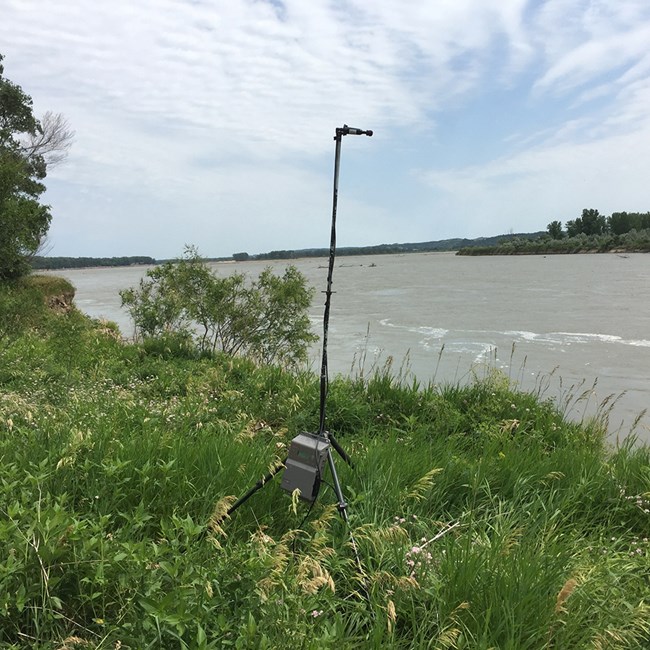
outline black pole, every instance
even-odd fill
[[[338,185],[342,137],[344,134],[342,129],[337,128],[335,138],[335,157],[333,191],[332,213],[328,271],[323,326],[322,359],[320,379],[320,404],[319,435],[323,436],[325,432],[326,403],[328,388],[328,361],[327,354],[329,319],[332,290],[332,283],[336,249],[336,220],[338,196]]]
[[[332,209],[331,230],[326,295],[323,323],[323,337],[322,358],[320,380],[320,414],[318,435],[326,436],[325,422],[326,414],[326,404],[328,389],[328,360],[327,356],[329,321],[332,290],[332,283],[336,249],[336,224],[341,145],[343,135],[363,135],[372,136],[374,131],[354,128],[344,124],[343,127],[337,127],[335,131],[335,156]],[[339,445],[335,442],[335,448],[340,454],[342,450]],[[345,458],[348,463],[349,458]]]
[[[323,338],[322,359],[320,379],[320,415],[318,435],[328,441],[347,463],[351,464],[349,457],[335,439],[327,432],[325,427],[327,394],[328,390],[328,361],[327,354],[329,319],[331,301],[333,272],[336,252],[336,224],[341,144],[343,135],[351,134],[358,135],[372,135],[372,131],[364,131],[346,126],[337,128],[335,138],[335,157],[333,191],[331,230],[326,296],[323,323]],[[347,527],[356,563],[361,577],[366,599],[370,600],[364,578],[364,572],[356,541],[349,526],[349,519],[347,509],[347,503],[344,497],[331,450],[327,449],[327,460],[332,478],[333,486],[338,502],[338,510]]]
[[[349,525],[349,518],[347,510],[347,503],[343,495],[332,453],[330,448],[327,452],[327,459],[333,483],[334,490],[338,501],[337,507],[340,514],[348,529],[348,533],[355,558],[355,562],[361,578],[365,597],[369,601],[369,596],[365,578],[365,574],[362,562],[360,556],[356,540]],[[325,437],[329,436],[326,432]]]

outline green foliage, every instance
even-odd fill
[[[73,311],[16,335],[0,360],[0,642],[2,648],[314,648],[647,648],[650,644],[648,585],[650,578],[650,448],[630,442],[617,450],[606,447],[602,421],[568,422],[553,403],[517,390],[498,372],[467,385],[405,385],[386,368],[365,377],[335,379],[331,385],[328,424],[355,462],[353,469],[336,459],[364,572],[361,576],[351,554],[348,531],[336,511],[336,498],[326,483],[312,510],[300,503],[295,511],[274,480],[229,518],[221,518],[233,498],[242,494],[284,456],[290,440],[300,430],[314,430],[318,422],[318,378],[218,353],[213,358],[151,351],[138,344],[124,344],[99,325]]]
[[[48,298],[56,296],[64,296],[69,297],[70,301],[74,298],[75,288],[70,281],[62,277],[51,275],[30,274],[29,276],[20,279],[16,286],[25,288],[27,290],[33,289],[37,291],[47,303]]]
[[[10,282],[0,282],[0,354],[18,338],[22,335],[27,328],[33,326],[42,315],[44,307],[42,294],[34,288],[26,288],[14,281]]]
[[[107,267],[139,265],[152,265],[157,262],[154,258],[147,256],[138,256],[104,257],[100,258],[92,257],[50,257],[34,256],[31,260],[31,267],[34,269],[67,269],[74,268]]]
[[[514,237],[504,236],[495,244],[462,248],[458,251],[458,255],[502,255],[601,252],[650,252],[650,213],[632,213],[622,212],[606,217],[594,209],[583,209],[581,217],[566,222],[566,234],[562,228],[562,223],[556,220],[547,225],[547,237]]]
[[[590,253],[623,252],[650,252],[650,229],[639,231],[633,230],[622,235],[605,234],[588,236],[583,233],[574,236],[557,239],[548,238],[534,240],[524,239],[518,239],[510,240],[494,246],[464,248],[458,251],[458,255],[500,255],[545,254]]]
[[[456,238],[423,242],[392,244],[382,244],[370,246],[348,247],[337,247],[337,256],[400,254],[423,252],[458,251],[460,248],[494,244],[504,240],[517,238],[522,235],[510,234],[493,237],[482,237],[474,239]],[[277,250],[251,256],[257,260],[270,260],[293,259],[317,257],[328,257],[330,248],[311,248],[309,249],[287,250]],[[533,239],[543,236],[544,232],[528,233],[526,236]]]
[[[0,354],[27,331],[43,327],[51,315],[48,308],[54,300],[64,296],[71,304],[75,292],[74,288],[67,280],[53,276],[30,275],[14,280],[7,280],[0,283]]]
[[[600,215],[598,210],[592,209],[583,209],[582,216],[574,220],[569,220],[566,225],[568,237],[574,237],[580,234],[584,234],[588,236],[601,235],[608,231],[608,223],[607,219],[604,215]]]
[[[638,231],[650,229],[650,212],[644,213],[635,213],[620,212],[614,213],[607,219],[609,231],[613,234],[620,235],[630,232],[634,230]]]
[[[548,233],[551,238],[556,240],[563,238],[564,234],[562,227],[562,221],[555,220],[548,224],[547,229]]]
[[[0,57],[0,280],[19,277],[29,270],[28,257],[36,252],[49,227],[51,217],[48,206],[40,205],[39,198],[45,189],[42,182],[46,174],[46,164],[42,155],[26,155],[20,143],[20,136],[36,134],[41,126],[32,113],[32,100],[20,87],[3,76],[2,54]]]
[[[218,350],[230,355],[243,355],[268,364],[275,363],[296,364],[306,360],[308,345],[316,339],[310,328],[308,313],[313,291],[307,287],[305,277],[293,266],[288,267],[280,278],[266,268],[255,281],[249,282],[244,274],[236,273],[223,278],[215,275],[193,248],[188,248],[181,259],[150,269],[137,288],[132,288],[121,292],[122,304],[126,306],[134,321],[138,335],[144,339],[173,335],[184,340],[195,339],[200,352],[213,353]]]

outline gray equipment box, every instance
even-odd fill
[[[330,447],[329,441],[322,436],[309,433],[299,433],[291,442],[281,484],[281,488],[291,494],[295,489],[300,489],[300,499],[313,503],[319,491],[321,476],[324,469]]]

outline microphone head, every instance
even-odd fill
[[[363,135],[372,136],[374,131],[370,130],[363,130],[358,128],[350,127],[346,124],[344,124],[343,127],[336,127],[336,135],[335,139],[340,136],[347,135]]]

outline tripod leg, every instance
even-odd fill
[[[338,509],[345,522],[348,523],[347,504],[343,495],[331,450],[332,449],[328,449],[327,454],[327,458],[328,464],[332,478],[334,490],[338,501]]]
[[[355,468],[350,457],[346,452],[341,446],[332,434],[328,432],[327,437],[330,441],[332,445],[337,452],[346,463],[352,468]]]
[[[286,460],[284,461],[262,478],[241,497],[218,519],[216,523],[219,524],[228,516],[232,514],[235,510],[249,499],[254,493],[258,491],[280,471],[284,468]],[[208,533],[208,529],[206,526],[200,536],[202,540]]]
[[[356,541],[349,525],[349,519],[347,511],[347,503],[344,498],[331,451],[331,449],[328,449],[327,456],[328,463],[333,482],[334,489],[338,500],[338,510],[347,526],[357,568],[362,579],[364,594],[367,600],[369,599],[365,578],[365,574],[359,553]]]
[[[231,514],[252,496],[252,495],[259,490],[278,473],[285,467],[286,458],[285,461],[280,464],[261,479],[241,497],[227,510],[227,515]]]

